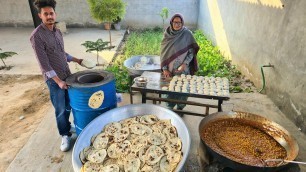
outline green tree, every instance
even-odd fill
[[[120,18],[122,19],[127,11],[125,10],[126,4],[121,0],[87,0],[87,2],[88,2],[91,15],[95,20],[101,23],[104,22],[106,22],[110,24],[119,17]],[[112,42],[111,37],[111,31],[109,30],[110,45],[112,45],[111,42]]]
[[[167,18],[168,18],[169,12],[168,8],[167,7],[165,7],[161,9],[163,10],[158,14],[161,16],[163,23],[163,30],[165,28],[164,23]]]
[[[84,41],[86,42],[80,45],[82,45],[86,48],[86,52],[89,52],[96,51],[97,55],[97,66],[101,65],[99,63],[99,52],[107,49],[109,50],[115,47],[116,46],[108,46],[108,45],[110,42],[105,41],[105,42],[101,39],[96,40],[98,41]]]
[[[14,52],[0,52],[0,58],[4,65],[4,68],[8,68],[9,67],[5,64],[4,59],[9,58],[7,57],[11,57],[18,54]],[[2,51],[1,47],[0,50],[1,51]]]

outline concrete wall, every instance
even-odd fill
[[[238,65],[242,72],[253,81],[258,88],[262,88],[262,78],[260,68],[263,65],[272,64],[275,68],[264,68],[264,72],[266,79],[266,93],[287,116],[293,120],[306,134],[306,19],[306,0],[276,0],[272,1],[264,0],[201,0],[199,13],[198,28],[204,30],[205,34],[213,40],[216,45],[220,46],[225,55]]]
[[[198,10],[199,0],[125,0],[127,3],[127,12],[125,18],[125,24],[131,27],[139,28],[159,26],[162,27],[162,19],[159,15],[163,7],[167,7],[169,10],[169,17],[167,21],[165,21],[165,25],[169,24],[170,17],[175,13],[181,13],[184,17],[185,21],[185,25],[191,28],[195,28],[197,26],[198,14]]]
[[[179,12],[185,16],[186,25],[193,29],[197,26],[198,14],[198,10],[199,0],[178,0],[174,1],[170,0],[124,0],[127,4],[125,17],[123,20],[123,26],[129,26],[133,28],[143,28],[159,26],[162,27],[162,19],[159,15],[163,7],[167,7],[170,13],[169,16],[173,15],[175,13]],[[96,27],[99,25],[96,21],[91,18],[88,5],[86,0],[57,0],[57,5],[56,9],[57,15],[57,21],[65,21],[68,27]],[[17,27],[30,26],[34,26],[28,1],[24,0],[12,1],[4,0],[0,0],[0,26],[12,26]],[[165,22],[168,24],[168,21]]]

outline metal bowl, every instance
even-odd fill
[[[100,133],[104,126],[109,123],[140,115],[152,114],[156,115],[160,119],[170,119],[172,124],[176,127],[178,134],[182,141],[182,148],[183,156],[175,171],[178,172],[182,169],[185,162],[189,153],[191,140],[188,128],[184,122],[177,114],[170,110],[160,106],[149,104],[135,104],[131,105],[128,105],[113,109],[106,112],[102,114],[96,118],[83,129],[81,133],[78,137],[74,146],[72,154],[72,160],[73,168],[75,172],[79,172],[82,166],[79,156],[80,152],[86,147],[90,146],[90,140],[93,135]]]
[[[136,75],[140,75],[145,71],[151,71],[156,72],[160,71],[160,64],[161,64],[160,60],[160,56],[152,55],[139,55],[135,56],[131,56],[133,57],[127,59],[124,61],[124,65],[130,73]],[[142,65],[140,68],[135,68],[135,64],[137,63],[141,63],[141,58],[142,58],[144,57],[148,58],[147,63]]]
[[[145,77],[138,77],[134,78],[134,81],[138,87],[145,87],[147,83],[147,78]]]

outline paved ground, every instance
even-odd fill
[[[41,123],[29,139],[25,146],[22,148],[8,168],[7,172],[26,171],[73,171],[71,160],[72,149],[66,153],[61,152],[59,149],[61,139],[57,132],[54,116],[54,109],[50,107]],[[232,110],[248,112],[262,115],[280,124],[290,132],[297,141],[300,147],[300,152],[297,160],[302,161],[306,161],[306,136],[300,132],[296,126],[290,121],[284,115],[273,103],[266,95],[255,93],[251,94],[231,94],[231,101],[225,102],[224,109],[226,111]],[[28,42],[32,28],[0,28],[1,39],[1,43],[0,47],[5,51],[15,51],[20,55],[7,59],[7,65],[14,65],[13,69],[9,71],[0,70],[0,74],[35,74],[40,73],[33,51]],[[108,33],[99,29],[68,29],[69,33],[64,36],[66,51],[77,57],[83,57],[95,59],[95,54],[86,53],[84,48],[80,44],[87,40],[95,40],[100,37],[106,40],[108,39]],[[190,131],[192,141],[190,153],[187,161],[185,165],[185,171],[202,171],[199,163],[197,150],[200,143],[198,133],[198,125],[203,117],[187,116],[186,114],[183,118]],[[124,31],[112,31],[113,35],[114,45],[118,45],[122,38]],[[185,110],[191,110],[195,112],[204,112],[205,108],[194,108],[194,106],[187,106]],[[124,93],[123,102],[119,106],[130,104],[128,95]],[[194,100],[205,103],[217,103],[212,100]],[[71,66],[72,71],[82,70],[85,68]],[[134,103],[141,103],[138,93],[135,97]],[[110,61],[112,52],[105,56],[105,61]],[[216,112],[216,110],[210,110],[210,114]],[[301,171],[306,171],[304,166]]]

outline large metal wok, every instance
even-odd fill
[[[267,119],[261,116],[249,113],[243,112],[219,112],[210,115],[206,117],[200,122],[199,129],[199,133],[201,140],[209,154],[223,165],[230,168],[241,171],[256,172],[268,172],[277,171],[283,168],[289,164],[285,163],[279,166],[271,167],[264,167],[254,166],[243,164],[232,159],[224,155],[219,154],[218,152],[212,149],[209,145],[205,143],[205,139],[201,137],[201,133],[205,127],[210,123],[222,119],[237,118],[245,120],[250,121],[254,127],[258,128],[266,133],[276,140],[276,141],[286,149],[287,155],[286,160],[293,160],[297,157],[299,149],[297,143],[293,137],[292,137],[288,131],[278,124]]]
[[[182,159],[178,165],[175,171],[178,172],[183,166],[187,158],[190,149],[190,145],[191,141],[189,131],[184,122],[177,114],[170,110],[160,106],[148,104],[134,104],[132,105],[128,105],[110,110],[104,113],[99,116],[86,126],[78,137],[74,146],[72,154],[72,160],[73,168],[75,172],[79,172],[82,166],[79,156],[80,152],[86,147],[90,146],[90,140],[92,136],[96,134],[101,132],[101,131],[105,125],[111,122],[118,121],[135,116],[148,114],[152,114],[156,115],[160,119],[171,119],[171,123],[176,127],[178,134],[182,141],[182,150],[183,154]]]

